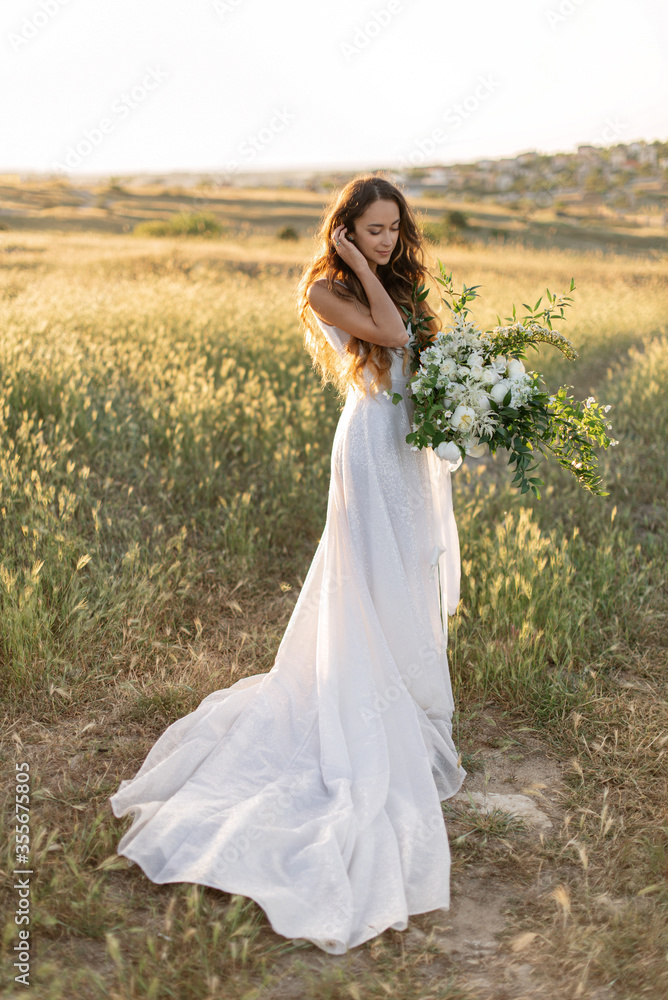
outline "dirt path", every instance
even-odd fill
[[[525,864],[528,858],[562,828],[567,787],[563,776],[569,765],[552,759],[544,743],[520,723],[509,722],[494,706],[487,706],[477,718],[467,723],[465,764],[471,768],[460,793],[443,804],[452,852],[451,908],[412,917],[406,932],[391,931],[340,958],[305,952],[300,956],[315,978],[334,979],[337,966],[345,974],[346,983],[359,983],[359,996],[365,998],[365,976],[378,973],[387,958],[399,947],[414,990],[424,977],[424,994],[410,991],[410,996],[438,997],[434,981],[456,984],[464,996],[484,1000],[554,1000],[562,995],[557,985],[546,977],[531,947],[538,934],[514,928],[516,914],[548,894],[555,883],[554,873],[538,865],[537,877],[531,877],[536,866]],[[300,1000],[316,994],[302,992],[303,980],[291,971],[292,962],[286,962],[285,977],[272,989],[261,993],[262,1000]],[[401,996],[388,966],[387,983],[388,995]],[[607,993],[591,993],[591,1000],[608,1000]],[[331,996],[356,996],[355,987]]]
[[[339,958],[309,947],[281,957],[267,968],[271,981],[257,993],[259,1000],[312,1000],[315,996],[357,1000],[379,996],[377,984],[387,983],[387,996],[438,999],[449,994],[436,992],[452,982],[463,992],[451,996],[484,1000],[556,1000],[564,995],[549,981],[533,946],[539,933],[527,930],[527,915],[535,904],[545,916],[545,899],[558,883],[558,869],[538,859],[544,845],[562,830],[568,789],[564,776],[570,764],[554,760],[544,742],[528,727],[489,704],[477,711],[463,713],[461,728],[454,738],[469,773],[461,791],[443,806],[452,854],[451,909],[412,916],[405,932],[390,931]],[[93,725],[88,732],[82,732],[84,722],[71,719],[52,727],[33,725],[30,742],[42,748],[42,792],[55,810],[49,827],[63,829],[71,820],[72,812],[57,816],[58,801],[69,799],[77,785],[79,800],[69,808],[84,809],[85,789],[80,788],[84,775],[98,793],[116,771],[115,759],[146,740]],[[38,950],[44,959],[62,959],[72,944],[63,938],[58,942],[42,941]],[[260,933],[267,944],[287,944],[266,925]],[[96,943],[98,955],[92,964],[99,972],[110,964],[102,955],[103,942]],[[592,1000],[613,1000],[602,992],[585,995]],[[217,905],[227,904],[227,896],[215,893]],[[82,752],[78,745],[84,736],[89,748]],[[79,949],[76,960],[89,965]],[[98,809],[106,809],[105,802],[98,800]],[[110,811],[107,824],[114,827]]]

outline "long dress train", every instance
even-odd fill
[[[326,525],[271,669],[207,695],[196,710],[169,726],[155,743],[134,778],[123,781],[109,801],[117,818],[131,812],[134,821],[118,843],[118,852],[138,864],[153,883],[192,882],[253,898],[264,910],[275,932],[286,937],[306,939],[330,954],[340,954],[389,928],[406,929],[409,914],[449,907],[450,853],[440,802],[458,792],[465,775],[452,740],[453,699],[446,655],[447,614],[455,612],[459,594],[459,549],[450,491],[451,464],[441,462],[430,449],[412,450],[404,439],[411,429],[410,398],[393,405],[388,395],[370,393],[350,387],[334,436]],[[394,350],[391,372],[393,391],[405,392],[404,349]],[[341,352],[348,334],[319,321],[326,338]]]

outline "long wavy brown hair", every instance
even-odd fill
[[[392,200],[398,205],[400,220],[398,241],[388,262],[378,265],[376,274],[395,304],[427,316],[426,305],[412,302],[414,282],[426,283],[430,276],[424,264],[422,237],[413,213],[400,190],[382,176],[366,173],[351,180],[325,209],[318,237],[321,244],[313,260],[304,270],[296,292],[299,314],[304,330],[304,344],[324,383],[332,382],[343,396],[349,385],[356,384],[364,391],[364,369],[368,368],[371,375],[371,393],[390,386],[389,371],[392,359],[391,348],[368,342],[351,335],[343,357],[328,343],[314,315],[307,298],[307,291],[316,280],[325,277],[329,288],[342,299],[369,307],[367,296],[357,275],[336,253],[331,239],[335,227],[344,224],[351,233],[355,222],[376,200]],[[437,316],[426,324],[426,330],[420,339],[431,339],[440,326]],[[336,281],[343,282],[346,288],[342,288]]]

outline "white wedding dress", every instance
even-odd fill
[[[169,726],[153,746],[133,780],[124,780],[110,800],[115,816],[133,815],[133,823],[118,843],[118,853],[137,863],[154,883],[192,882],[252,898],[263,908],[275,932],[286,937],[305,939],[336,956],[390,928],[406,929],[409,915],[449,906],[450,853],[440,802],[458,792],[465,775],[451,737],[453,700],[446,654],[446,614],[455,612],[459,595],[459,549],[450,491],[450,464],[439,460],[431,449],[413,450],[404,439],[411,429],[409,397],[396,404],[380,392],[375,397],[350,387],[334,437],[326,525],[271,669],[209,694],[193,712]],[[392,389],[405,394],[404,349],[393,350]],[[323,334],[341,352],[348,334],[321,322]]]

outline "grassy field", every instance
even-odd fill
[[[472,997],[631,1000],[668,995],[666,580],[668,385],[668,261],[494,247],[438,247],[436,251],[460,283],[483,285],[475,316],[483,324],[576,279],[575,304],[563,329],[581,351],[575,364],[543,351],[538,362],[555,385],[564,381],[607,402],[618,446],[601,457],[609,498],[589,497],[555,467],[541,466],[546,488],[540,503],[512,493],[503,460],[468,463],[452,477],[463,562],[462,601],[450,635],[451,667],[457,700],[456,737],[473,788],[516,788],[534,797],[553,825],[540,833],[499,813],[487,816],[462,804],[444,804],[453,855],[453,913],[415,916],[405,934],[390,931],[338,960],[274,934],[255,903],[194,885],[154,885],[114,852],[127,822],[114,819],[107,797],[135,772],[158,735],[213,690],[270,667],[325,521],[330,449],[340,404],[331,390],[322,391],[303,350],[293,300],[296,278],[312,243],[277,241],[270,233],[240,232],[215,240],[142,239],[122,234],[25,230],[0,236],[0,664],[2,675],[3,816],[13,815],[15,764],[28,761],[31,775],[31,988],[39,1000],[173,998],[467,1000]],[[13,839],[6,838],[3,860],[3,996],[19,997],[24,987],[13,983],[16,940]],[[464,927],[467,914],[493,914],[485,947]]]
[[[273,237],[288,227],[307,240],[317,227],[328,195],[294,188],[249,188],[200,183],[194,186],[175,186],[114,178],[96,184],[64,179],[22,179],[17,175],[0,175],[0,231],[27,232],[123,234],[133,232],[137,226],[170,221],[181,212],[206,212],[215,218],[229,240],[261,236]],[[524,248],[663,257],[668,253],[668,232],[661,215],[650,215],[640,209],[619,212],[580,192],[570,195],[560,211],[556,206],[539,207],[522,197],[510,204],[476,200],[470,195],[449,198],[429,190],[411,202],[427,230],[436,240],[443,235],[443,219],[452,209],[465,214],[467,227],[456,234],[458,239],[470,245],[491,245],[502,248]]]

